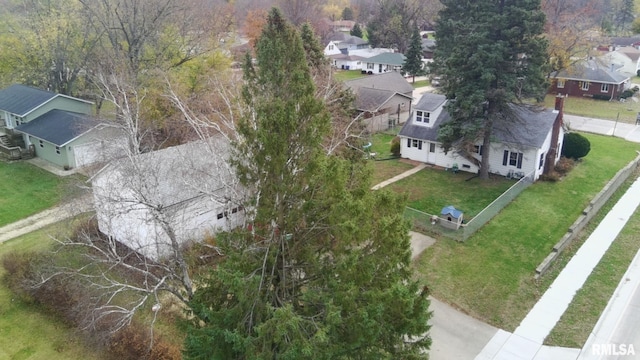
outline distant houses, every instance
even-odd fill
[[[618,100],[628,85],[630,80],[630,76],[619,72],[616,64],[606,65],[596,59],[592,59],[585,61],[579,62],[566,69],[555,72],[550,75],[551,83],[549,93],[580,97],[587,97],[604,100]]]
[[[16,84],[0,91],[0,153],[12,160],[25,159],[37,156],[59,167],[67,169],[84,166],[104,160],[105,150],[112,144],[109,140],[116,136],[114,129],[99,122],[92,114],[93,102],[22,85]]]

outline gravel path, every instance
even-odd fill
[[[28,233],[39,229],[46,226],[74,216],[84,212],[92,211],[92,203],[90,195],[85,195],[69,202],[43,211],[23,219],[0,228],[0,244],[6,241]]]

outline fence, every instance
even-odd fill
[[[550,253],[535,270],[535,278],[539,278],[547,272],[550,267],[556,260],[564,249],[574,240],[577,235],[599,211],[602,207],[619,187],[627,180],[640,165],[640,154],[625,167],[616,173],[616,174],[590,202],[580,215],[568,229],[565,234],[553,248]]]
[[[463,223],[460,227],[442,225],[454,225],[446,219],[442,218],[437,215],[430,214],[408,207],[405,209],[404,216],[411,221],[412,225],[415,230],[448,237],[458,241],[464,241],[466,240],[495,216],[524,190],[533,183],[533,171],[523,177],[502,194],[475,216],[467,223]],[[448,229],[451,227],[455,229]]]

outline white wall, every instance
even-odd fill
[[[158,215],[164,217],[175,233],[179,243],[184,244],[190,241],[201,241],[204,235],[214,233],[223,230],[228,230],[241,225],[244,220],[244,211],[231,212],[237,206],[221,204],[209,197],[201,196],[163,209],[161,213],[154,216],[154,212],[138,198],[138,194],[123,184],[123,178],[117,171],[105,171],[96,176],[92,182],[94,201],[100,231],[116,239],[130,248],[151,259],[156,260],[170,254],[171,250],[171,243],[166,231],[157,219]],[[227,215],[218,220],[218,214],[224,214],[227,210]]]

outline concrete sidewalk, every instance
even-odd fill
[[[404,178],[414,174],[423,169],[427,167],[427,165],[425,164],[419,164],[419,165],[392,178],[384,181],[372,187],[372,190],[377,190],[390,184],[400,180]]]
[[[564,117],[564,121],[569,127],[572,130],[619,137],[632,142],[640,142],[640,126],[637,125],[607,120],[591,118],[565,114]]]
[[[611,244],[640,204],[640,179],[637,179],[601,222],[569,262],[514,332],[510,334],[500,330],[475,359],[533,360],[552,359],[576,359],[580,352],[578,349],[553,348],[541,345],[544,340],[554,327],[571,302],[575,294],[582,286]],[[640,272],[640,267],[635,268]]]
[[[89,195],[84,195],[69,202],[43,211],[23,219],[0,228],[0,244],[6,241],[39,229],[46,226],[63,220],[85,212],[92,211],[93,209],[92,197]]]

